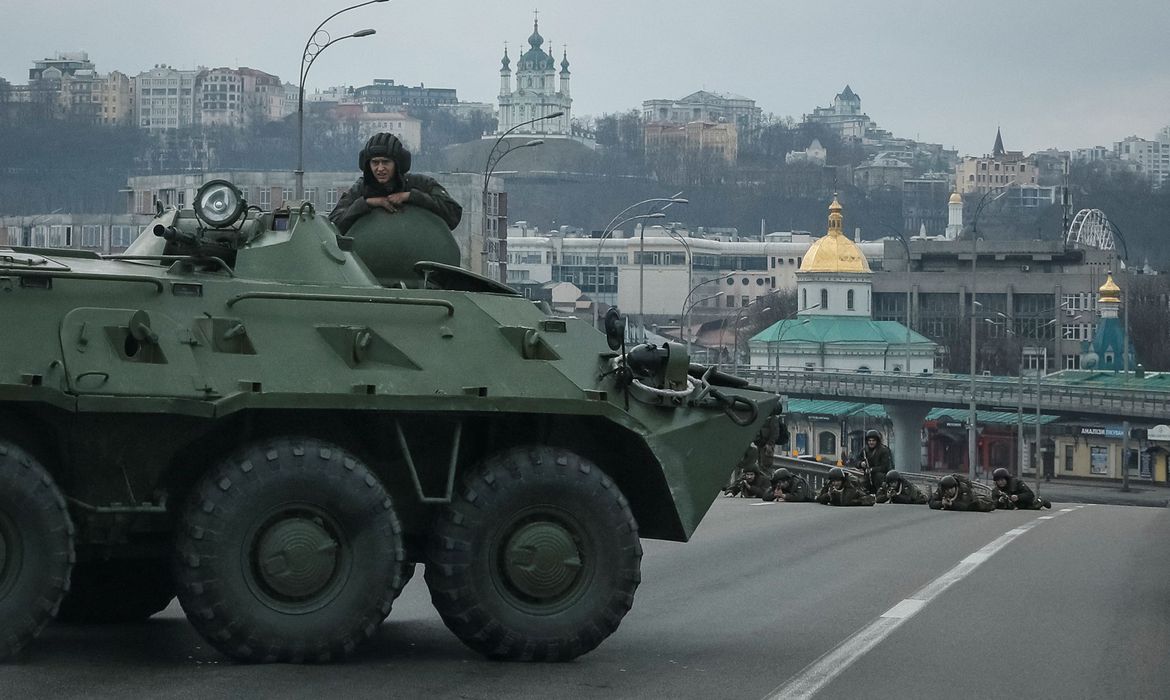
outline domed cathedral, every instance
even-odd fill
[[[1081,369],[1104,371],[1133,371],[1138,368],[1132,340],[1126,336],[1124,324],[1119,318],[1119,310],[1121,306],[1121,290],[1110,274],[1104,284],[1099,288],[1098,305],[1100,321],[1091,340],[1082,343]]]
[[[545,40],[538,31],[538,15],[534,18],[533,31],[527,41],[529,48],[517,59],[515,84],[513,88],[511,62],[506,46],[501,64],[498,122],[497,133],[501,134],[525,122],[558,112],[563,112],[563,116],[538,121],[516,128],[515,134],[563,135],[568,136],[571,132],[571,106],[569,62],[567,58],[567,49],[562,52],[559,75],[559,89],[557,83],[557,62],[552,54],[554,50],[550,40],[547,53],[543,48]]]
[[[864,372],[894,372],[933,373],[936,343],[894,321],[875,321],[871,319],[872,295],[872,270],[858,245],[843,234],[843,208],[835,195],[829,210],[827,234],[814,242],[804,256],[797,272],[797,313],[795,318],[780,321],[757,334],[749,343],[751,367],[759,368],[837,370]]]
[[[849,316],[869,318],[871,311],[871,270],[867,260],[857,245],[842,233],[842,207],[835,194],[829,209],[828,234],[816,240],[806,253],[796,274],[798,291],[798,315]]]

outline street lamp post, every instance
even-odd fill
[[[714,299],[724,296],[724,292],[721,291],[711,295],[706,296],[696,300],[688,306],[684,299],[684,304],[682,317],[684,320],[684,331],[681,333],[687,350],[688,356],[691,356],[691,345],[689,331],[689,325],[686,321],[689,317],[689,313],[694,307]],[[705,359],[708,359],[705,355]]]
[[[688,308],[687,302],[692,294],[700,287],[711,283],[721,281],[735,275],[735,271],[721,276],[700,282],[690,288],[683,301],[682,316],[684,320],[684,324],[689,332],[689,313],[698,303],[693,304]],[[689,333],[685,342],[689,353],[690,348]],[[705,300],[712,298],[708,296]]]
[[[557,111],[552,113],[536,117],[517,124],[503,132],[494,142],[485,162],[483,174],[483,185],[481,197],[482,216],[481,221],[481,236],[483,240],[483,246],[487,249],[488,235],[488,193],[489,179],[503,157],[518,149],[540,146],[545,142],[541,139],[534,139],[516,146],[509,146],[504,140],[508,135],[520,128],[534,123],[564,116],[564,111]],[[506,259],[497,259],[496,281],[506,282]],[[497,154],[502,142],[506,148],[501,152]],[[497,258],[503,253],[497,248]],[[486,267],[482,272],[487,272]]]
[[[304,94],[307,75],[315,59],[327,48],[333,44],[349,38],[359,38],[376,34],[375,29],[365,29],[331,40],[327,32],[323,32],[322,27],[333,18],[343,13],[371,4],[386,2],[389,0],[367,0],[367,1],[338,10],[322,21],[310,35],[303,50],[299,78],[298,101],[298,160],[295,175],[295,199],[302,199],[304,195],[303,178],[304,174],[303,153],[304,112]],[[324,43],[320,43],[319,35],[324,34]]]
[[[630,205],[621,211],[606,225],[598,244],[598,256],[595,260],[595,280],[599,280],[601,245],[608,236],[621,225],[628,221],[649,218],[665,218],[664,209],[675,203],[686,204],[688,200],[681,198],[682,191],[671,197],[650,198]],[[661,203],[665,204],[656,213],[653,209],[647,214],[640,217],[631,217],[618,223],[622,217],[632,210],[642,205]],[[599,294],[600,283],[596,282]]]
[[[970,317],[970,346],[969,369],[970,393],[968,427],[968,459],[969,463],[968,476],[973,481],[976,476],[976,465],[978,457],[977,442],[976,383],[977,339],[976,308],[979,304],[976,298],[977,279],[976,275],[979,238],[977,232],[977,223],[979,216],[986,204],[1003,196],[1006,192],[1006,185],[989,189],[982,197],[979,202],[972,220],[971,236],[972,248],[969,313]],[[997,193],[995,197],[991,197],[992,193]]]
[[[641,214],[628,217],[620,221],[615,218],[602,233],[599,239],[595,259],[595,271],[594,284],[597,296],[600,296],[600,257],[604,241],[615,231],[621,226],[629,222],[641,220],[665,218],[665,213],[661,212],[655,212],[653,213]],[[598,316],[596,313],[594,319],[596,327]]]
[[[1129,284],[1127,279],[1122,290],[1123,320],[1122,359],[1123,373],[1128,379],[1129,365],[1129,313],[1128,292]],[[1121,490],[1125,492],[1129,491],[1128,447],[1129,435],[1129,424],[1126,419],[1123,424],[1121,471],[1122,481]],[[1128,268],[1128,245],[1119,228],[1111,220],[1106,219],[1124,248],[1124,257],[1120,262],[1126,263]],[[1121,268],[1119,263],[1118,272],[1119,278]]]
[[[736,318],[733,328],[734,334],[734,340],[732,364],[732,374],[738,372],[739,358],[739,344],[738,339],[740,326],[743,320],[749,320],[745,317],[745,313],[753,306],[766,298],[764,297],[757,297],[757,299],[742,307]],[[771,307],[766,307],[758,312],[761,313],[766,313],[771,310]]]
[[[644,284],[645,262],[645,228],[644,223],[640,229],[639,260],[639,327],[644,332],[645,325],[644,318]],[[653,205],[649,211],[662,213],[666,209],[676,203],[685,204],[689,203],[688,199],[681,198],[682,190],[671,197],[666,199],[666,203],[660,202]]]

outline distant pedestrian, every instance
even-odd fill
[[[993,475],[995,486],[991,494],[997,509],[1027,509],[1036,510],[1052,507],[1051,501],[1037,497],[1030,487],[1020,478],[1010,475],[1007,469],[1002,467],[994,470]]]

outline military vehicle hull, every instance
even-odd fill
[[[684,541],[692,534],[745,447],[776,404],[775,397],[740,386],[712,387],[692,377],[693,393],[638,387],[662,381],[646,375],[631,385],[624,352],[610,349],[606,335],[575,319],[557,317],[502,287],[450,270],[431,270],[456,284],[386,289],[354,254],[341,249],[332,226],[305,208],[247,219],[228,257],[163,248],[148,232],[122,260],[61,251],[12,250],[0,256],[0,310],[10,331],[0,338],[0,476],[16,495],[0,502],[0,612],[38,604],[76,622],[148,618],[177,593],[195,627],[225,654],[246,661],[321,661],[347,655],[387,614],[416,562],[425,563],[434,602],[459,638],[490,657],[565,659],[588,651],[616,627],[636,588],[640,536]],[[1,630],[11,641],[0,655],[14,653],[44,624],[48,612]],[[154,231],[198,230],[204,240],[215,233],[172,210],[155,221]],[[489,540],[463,537],[461,527],[485,512],[482,531]],[[607,516],[622,538],[594,530]],[[30,516],[37,504],[55,504],[48,515]]]

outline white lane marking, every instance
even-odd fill
[[[1054,518],[1057,516],[1051,515],[1048,515],[1044,516],[1039,516],[1038,519],[1041,520],[1049,520]]]
[[[1076,509],[1072,508],[1063,508],[1059,510],[1061,511],[1059,512],[1070,512]]]
[[[926,604],[926,601],[912,598],[908,598],[901,601],[891,609],[881,615],[882,618],[905,618],[914,614]]]
[[[913,595],[902,601],[812,663],[766,696],[764,700],[786,700],[810,698],[818,692],[945,590],[960,580],[1013,540],[1039,524],[1040,517],[1017,528],[1010,530],[967,557],[951,569],[929,583]]]
[[[751,506],[766,506],[775,505],[775,503],[774,502],[770,502],[764,501],[766,502],[762,502],[749,504]]]

